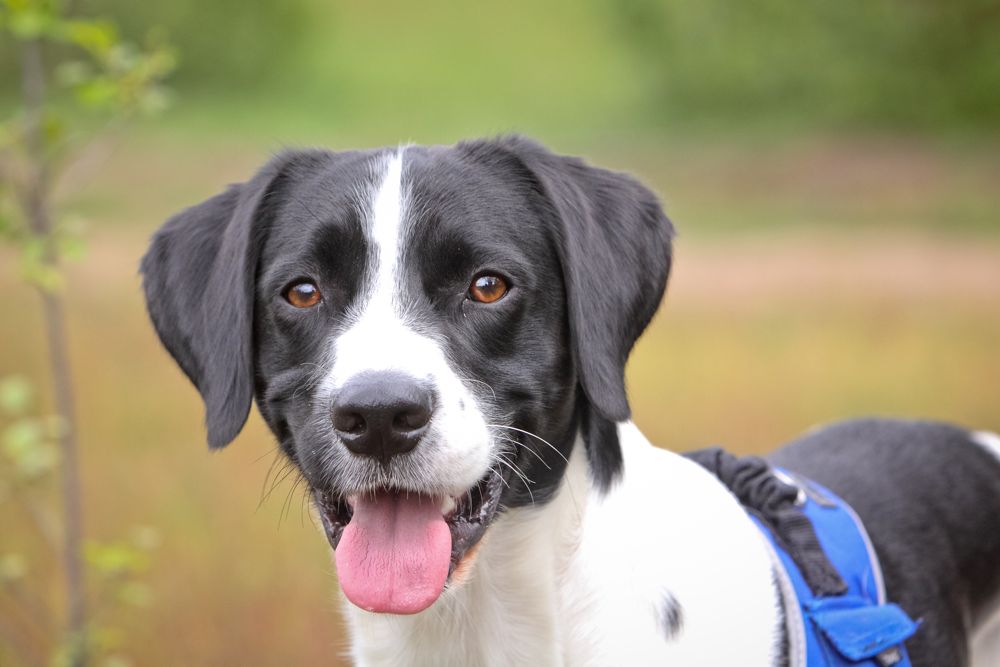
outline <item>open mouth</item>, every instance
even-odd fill
[[[458,497],[436,495],[388,488],[362,494],[338,497],[328,492],[316,492],[315,496],[327,537],[335,552],[338,576],[343,592],[353,604],[370,611],[383,613],[412,614],[427,608],[439,597],[451,575],[482,537],[497,512],[503,478],[491,470],[465,493]]]

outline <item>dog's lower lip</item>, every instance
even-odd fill
[[[452,539],[452,550],[449,576],[461,562],[466,553],[480,540],[497,512],[503,480],[498,473],[491,470],[465,493],[458,497],[447,498],[442,501],[442,514],[451,531]],[[342,496],[326,491],[316,491],[314,495],[326,536],[333,549],[337,548],[346,525],[352,520],[354,495]]]
[[[503,478],[496,472],[491,470],[460,499],[453,515],[447,519],[452,535],[452,554],[449,575],[453,572],[467,552],[480,540],[495,516],[498,508]]]

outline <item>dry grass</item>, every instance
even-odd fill
[[[258,509],[275,451],[257,417],[235,445],[211,456],[204,446],[199,398],[159,345],[144,315],[135,268],[149,232],[167,213],[215,191],[220,183],[245,177],[258,150],[207,150],[195,161],[188,150],[149,139],[123,148],[100,177],[78,181],[87,195],[72,197],[103,223],[94,231],[89,259],[69,272],[70,334],[84,450],[87,530],[97,537],[120,535],[136,524],[155,525],[165,539],[151,574],[157,602],[147,611],[121,621],[128,634],[124,650],[143,664],[331,664],[343,649],[328,547],[313,525],[298,493],[287,478]],[[677,450],[721,442],[738,451],[762,451],[815,423],[849,415],[874,413],[934,417],[1000,430],[1000,242],[988,236],[949,240],[892,226],[870,233],[848,224],[849,232],[769,232],[681,237],[672,287],[665,307],[637,348],[628,372],[636,421],[657,443]],[[42,379],[44,362],[35,297],[15,280],[9,255],[0,255],[0,375],[16,371]],[[709,207],[739,217],[740,188]],[[801,186],[788,164],[770,168],[787,175],[774,199]],[[27,547],[25,535],[4,528],[0,550]],[[694,220],[709,200],[696,193],[679,205]],[[900,211],[918,206],[921,216],[932,218],[934,198],[920,205],[918,188]],[[821,214],[842,192],[817,192],[813,208]],[[682,167],[671,162],[646,169],[661,175],[680,174]],[[702,165],[700,175],[724,173],[725,159],[713,171]],[[946,162],[928,166],[954,177]]]

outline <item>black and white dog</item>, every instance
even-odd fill
[[[149,312],[165,346],[204,397],[209,445],[222,448],[239,434],[254,399],[284,451],[308,483],[335,557],[352,637],[352,655],[359,664],[510,665],[784,665],[783,608],[762,534],[729,492],[697,463],[652,446],[630,421],[623,372],[629,352],[658,307],[670,271],[672,228],[654,194],[629,177],[592,167],[517,137],[438,147],[409,147],[361,152],[293,151],[275,157],[255,177],[171,218],[156,235],[142,265]],[[846,499],[863,518],[883,566],[889,596],[923,624],[908,646],[915,666],[1000,665],[1000,437],[940,424],[870,420],[840,424],[811,433],[774,454],[772,461],[824,484]]]

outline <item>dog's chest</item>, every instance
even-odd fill
[[[673,455],[653,449],[631,425],[622,426],[627,471],[620,485],[606,495],[595,495],[587,483],[585,461],[574,453],[561,491],[544,507],[516,509],[495,525],[482,546],[471,578],[425,613],[412,617],[381,617],[350,611],[355,657],[360,664],[542,664],[563,665],[652,664],[723,664],[770,665],[775,648],[779,616],[768,556],[758,532],[732,498],[703,471]]]

